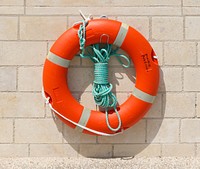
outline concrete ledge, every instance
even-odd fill
[[[81,168],[98,169],[103,169],[107,168],[112,169],[124,169],[122,168],[129,169],[137,169],[139,168],[144,169],[148,168],[149,169],[159,168],[166,169],[174,169],[174,168],[178,169],[193,168],[193,169],[198,168],[199,165],[200,167],[200,158],[182,158],[170,157],[168,158],[126,158],[120,159],[122,158],[110,159],[103,159],[81,158],[0,158],[0,168],[3,169],[13,168],[16,169],[26,169],[24,168],[33,169],[47,169],[45,168],[52,169],[58,168],[60,169],[64,168],[71,169]]]

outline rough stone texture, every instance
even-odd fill
[[[200,118],[200,67],[200,0],[103,0],[99,1],[83,0],[0,0],[0,130],[0,157],[32,157],[23,159],[0,159],[0,168],[80,168],[179,168],[198,168],[200,165],[198,160],[187,158],[163,158],[165,157],[200,157]],[[160,68],[160,85],[157,97],[153,106],[142,120],[122,134],[114,137],[102,137],[83,134],[63,124],[44,102],[41,97],[42,83],[42,69],[46,55],[57,38],[68,28],[72,26],[74,22],[81,21],[78,10],[82,10],[85,15],[93,14],[95,19],[102,15],[107,15],[110,19],[119,20],[132,26],[144,35],[149,41],[158,57]],[[89,61],[76,56],[71,62],[68,77],[68,84],[74,98],[86,107],[100,110],[95,105],[92,94],[93,64]],[[136,74],[133,63],[129,69],[122,68],[116,58],[112,57],[109,63],[109,80],[113,85],[113,91],[117,96],[119,104],[123,104],[132,92],[134,87]],[[92,159],[83,157],[107,158],[120,157],[119,159]],[[68,157],[62,159],[49,157]],[[162,157],[162,158],[144,158],[143,157]],[[122,54],[128,55],[121,49]],[[48,157],[39,159],[35,157]],[[132,157],[142,157],[134,159]]]
[[[123,168],[130,169],[147,168],[152,169],[174,169],[174,168],[178,169],[189,168],[198,169],[200,165],[200,159],[198,158],[185,158],[181,157],[177,158],[171,157],[159,158],[161,157],[147,158],[137,158],[130,157],[126,158],[105,159],[83,158],[78,158],[80,159],[74,158],[18,158],[14,159],[10,158],[1,158],[0,161],[0,168],[5,169],[11,168],[22,169],[26,168],[33,169],[45,169],[47,168],[52,169],[57,168],[61,169],[68,168],[68,169],[81,168],[100,169],[104,168],[119,169]]]

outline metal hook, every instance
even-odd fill
[[[109,41],[109,35],[105,34],[102,34],[100,37],[100,43],[102,43],[102,39],[105,35],[107,37],[107,41],[106,42],[108,45]]]
[[[108,19],[108,16],[106,15],[101,15],[100,18],[103,19]]]

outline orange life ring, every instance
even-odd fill
[[[45,97],[49,97],[50,106],[58,115],[63,122],[73,128],[77,128],[81,127],[82,132],[97,135],[113,135],[132,126],[134,124],[144,116],[151,106],[157,93],[159,82],[159,68],[157,59],[154,51],[146,39],[137,31],[133,28],[125,24],[118,21],[105,19],[95,19],[89,21],[86,30],[86,46],[93,44],[100,43],[100,38],[102,43],[106,43],[113,44],[121,48],[128,53],[134,64],[136,71],[136,81],[135,86],[131,95],[123,104],[117,107],[119,113],[121,118],[122,124],[120,131],[114,132],[109,129],[106,123],[106,118],[103,112],[93,110],[89,110],[75,100],[70,91],[66,79],[70,62],[79,50],[79,39],[77,34],[80,24],[77,24],[63,33],[53,45],[50,50],[48,55],[45,61],[43,73],[43,85]],[[115,113],[111,113],[109,116],[110,125],[114,128],[118,126],[118,120]],[[101,38],[103,34],[109,35],[109,39]]]

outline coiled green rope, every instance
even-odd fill
[[[112,84],[108,82],[108,62],[111,56],[115,56],[122,66],[126,68],[130,66],[130,62],[129,58],[124,55],[120,54],[117,53],[118,49],[118,48],[114,50],[111,44],[106,44],[106,47],[102,47],[101,48],[99,44],[95,44],[88,47],[91,48],[93,52],[89,51],[88,49],[87,54],[86,56],[85,53],[85,31],[87,23],[87,22],[83,21],[79,28],[78,33],[80,48],[81,51],[80,56],[83,58],[89,58],[94,64],[94,75],[93,88],[92,93],[94,97],[94,99],[97,105],[102,107],[105,108],[106,120],[107,125],[110,130],[115,131],[113,132],[118,131],[121,127],[121,119],[119,113],[117,109],[117,100],[116,96],[112,93],[112,88],[113,88]],[[118,119],[118,127],[116,128],[112,128],[109,121],[108,114],[108,108],[111,107],[114,109]],[[121,57],[127,61],[127,65],[126,65],[121,61]]]

